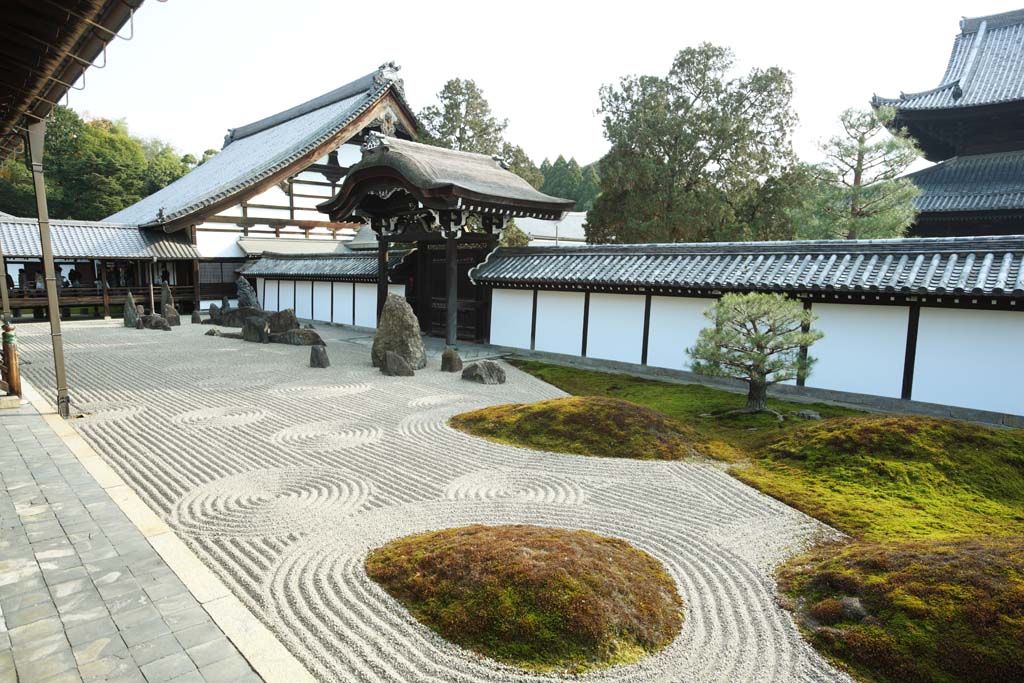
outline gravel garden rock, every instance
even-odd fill
[[[466,366],[461,375],[462,379],[488,385],[504,384],[506,381],[506,374],[502,367],[495,362],[490,360],[481,360]]]
[[[384,362],[386,353],[390,351],[402,356],[408,365],[414,370],[426,367],[426,353],[422,340],[418,320],[405,298],[396,294],[389,294],[385,302],[374,338],[371,355],[373,367],[381,367]]]

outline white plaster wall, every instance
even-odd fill
[[[574,355],[579,356],[581,351],[584,294],[577,292],[539,291],[537,302],[537,317],[535,343],[536,350]]]
[[[405,297],[405,290],[406,288],[404,284],[388,284],[388,292],[391,294],[396,294],[400,296]]]
[[[279,310],[295,309],[295,280],[280,280],[279,299],[278,304]]]
[[[1024,359],[1021,354],[1024,337],[1024,311],[988,311],[930,308],[923,307],[920,312],[912,398],[916,400],[1015,414],[1024,416]]]
[[[313,310],[312,319],[322,321],[331,321],[331,282],[313,282],[313,302],[314,306]]]
[[[359,326],[375,328],[377,322],[376,318],[377,286],[375,283],[355,283],[355,324]]]
[[[823,332],[825,336],[811,347],[810,354],[818,359],[805,383],[812,387],[899,398],[901,394],[909,308],[901,306],[883,306],[813,303],[812,312],[817,318],[812,328]]]
[[[266,309],[265,300],[265,278],[256,277],[254,281],[254,285],[257,297],[261,305]]]
[[[278,281],[274,279],[266,279],[263,290],[263,306],[265,310],[276,311],[280,310],[278,304]]]
[[[707,326],[709,322],[702,313],[714,304],[714,299],[656,296],[652,296],[647,365],[682,370],[689,370],[690,359],[685,350],[693,346],[701,329]]]
[[[587,357],[634,363],[640,363],[642,356],[645,297],[638,295],[628,295],[592,293],[590,297],[587,344]]]
[[[313,315],[312,304],[312,281],[296,281],[295,294],[295,300],[294,304],[296,317],[304,319],[312,319]]]
[[[353,324],[353,283],[345,282],[330,283],[333,288],[333,322],[340,324]]]
[[[247,255],[239,248],[237,241],[241,233],[240,231],[228,231],[222,230],[210,231],[196,230],[197,250],[202,258],[243,258]]]
[[[531,335],[533,290],[494,289],[492,294],[490,343],[497,345],[525,349],[529,349]]]

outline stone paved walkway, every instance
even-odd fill
[[[18,409],[0,411],[0,683],[71,683],[96,681],[153,683],[252,682],[260,680],[178,578],[33,407],[27,404]]]
[[[696,460],[670,462],[596,458],[521,449],[478,439],[447,427],[450,415],[498,403],[525,402],[564,395],[559,390],[510,366],[505,386],[481,386],[439,371],[436,344],[427,367],[411,378],[384,377],[370,365],[366,332],[318,324],[329,351],[331,368],[308,368],[309,348],[203,336],[208,327],[186,323],[170,332],[128,329],[115,323],[68,324],[64,337],[76,430],[148,505],[316,677],[323,681],[411,683],[550,683],[552,678],[506,667],[458,648],[423,626],[364,573],[366,552],[394,538],[427,530],[472,524],[524,523],[593,531],[627,540],[661,560],[685,602],[685,621],[679,637],[661,652],[632,665],[586,674],[587,683],[833,683],[850,680],[810,648],[777,600],[772,569],[820,535],[833,533],[825,526],[735,480],[718,463]],[[40,391],[52,396],[52,365],[46,326],[25,324],[18,329],[27,376]]]

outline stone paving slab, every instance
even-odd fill
[[[112,683],[214,682],[227,680],[252,683],[262,680],[140,531],[73,454],[65,442],[30,404],[0,413],[0,683],[51,683],[105,681]]]

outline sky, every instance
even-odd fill
[[[137,14],[132,41],[115,40],[108,49],[108,67],[88,70],[84,91],[71,91],[68,104],[93,117],[125,118],[133,134],[167,140],[183,153],[221,147],[225,131],[290,107],[365,75],[387,60],[399,63],[408,99],[415,111],[431,103],[447,79],[474,78],[498,117],[508,119],[507,139],[522,146],[536,162],[562,154],[585,164],[599,159],[608,148],[598,113],[600,87],[628,75],[666,75],[678,50],[707,41],[734,49],[738,75],[756,67],[778,66],[793,73],[795,110],[801,119],[794,136],[798,154],[816,161],[819,142],[835,132],[839,113],[847,107],[866,107],[873,93],[890,96],[932,88],[940,82],[962,15],[977,16],[1019,9],[1024,0],[861,0],[857,3],[776,1],[658,2],[583,2],[518,0],[513,2],[409,2],[393,0],[385,5],[355,5],[337,0],[168,0],[148,0]]]

